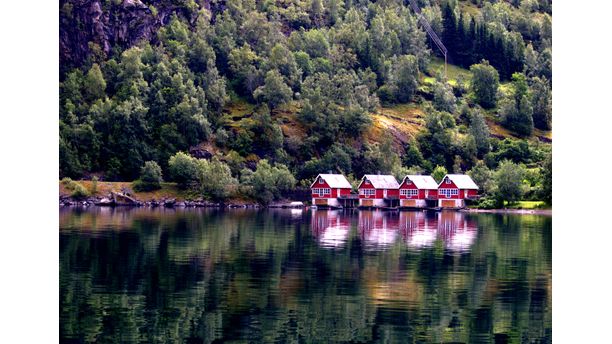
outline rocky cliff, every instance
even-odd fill
[[[211,11],[210,0],[189,1],[185,0],[160,0],[156,1],[126,0],[60,0],[60,35],[59,39],[60,63],[60,71],[62,75],[66,70],[80,65],[90,57],[97,61],[103,60],[112,55],[115,49],[121,50],[134,45],[142,41],[150,41],[155,43],[157,30],[162,26],[168,23],[173,14],[187,18],[189,22],[194,23],[200,9],[205,8]]]

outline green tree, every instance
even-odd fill
[[[495,185],[495,192],[494,190],[495,197],[501,205],[505,201],[511,204],[520,200],[521,200],[526,191],[526,186],[523,181],[526,174],[524,165],[518,165],[508,160],[504,160],[500,164],[494,175]]]
[[[216,157],[210,160],[200,159],[197,160],[197,173],[200,189],[203,194],[215,200],[222,201],[227,199],[235,188],[237,184],[237,180],[232,177],[231,170],[229,166],[221,161]]]
[[[542,184],[541,195],[542,199],[546,201],[548,204],[552,204],[552,154],[549,154],[545,160],[543,166],[541,170],[542,176]]]
[[[439,184],[448,173],[447,169],[443,166],[439,166],[439,165],[435,167],[431,174],[434,179]]]
[[[495,108],[497,101],[497,92],[499,85],[499,74],[495,68],[490,65],[488,61],[484,60],[479,64],[471,65],[470,70],[472,74],[471,89],[474,94],[476,102],[485,108]]]
[[[183,152],[178,152],[169,159],[169,169],[172,180],[176,182],[180,188],[185,189],[195,186],[199,182],[198,173],[198,164],[196,159]]]
[[[154,161],[147,161],[142,168],[140,174],[140,178],[133,183],[133,187],[135,191],[148,191],[160,189],[163,181],[162,174],[162,170],[160,166]]]
[[[486,196],[491,195],[494,186],[493,173],[482,161],[478,161],[473,168],[466,172],[473,180],[479,187],[479,194]]]
[[[534,127],[544,130],[550,130],[552,122],[552,96],[549,81],[544,78],[536,77],[532,79],[531,93],[532,95],[533,117]]]
[[[450,113],[454,113],[456,109],[456,98],[452,90],[452,87],[447,82],[443,81],[441,82],[437,81],[434,85],[433,94],[434,92],[433,103],[435,108],[440,111],[445,111]]]
[[[279,199],[285,192],[292,190],[296,183],[296,180],[286,166],[281,164],[272,165],[265,159],[259,161],[254,172],[248,169],[243,169],[241,179],[242,183],[250,188],[250,195],[263,204],[269,204],[271,201]]]
[[[411,55],[402,55],[394,61],[390,72],[388,85],[391,91],[395,96],[396,101],[404,103],[410,101],[415,94],[418,84],[418,65],[416,57]]]
[[[84,85],[85,92],[88,99],[92,101],[96,99],[104,98],[105,94],[106,86],[106,82],[99,66],[97,63],[94,63],[88,72],[85,78]]]
[[[265,102],[273,109],[291,100],[292,96],[291,88],[284,82],[283,77],[277,70],[271,70],[266,73],[265,81],[264,85],[257,88],[253,93],[254,98]]]
[[[478,158],[483,156],[490,151],[490,132],[483,115],[478,109],[471,112],[470,133],[474,138],[476,146]]]
[[[534,128],[533,115],[533,111],[525,75],[521,73],[513,73],[512,78],[513,94],[505,97],[500,108],[500,113],[503,119],[504,125],[518,134],[524,136],[530,136]]]

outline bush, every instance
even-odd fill
[[[183,152],[179,152],[172,156],[169,160],[169,169],[172,180],[176,182],[181,189],[186,189],[191,186],[198,183],[198,172],[197,159],[194,158]]]
[[[71,191],[71,197],[78,199],[84,198],[90,196],[90,194],[84,186],[77,182],[69,178],[64,178],[60,181],[65,187],[67,190]]]
[[[294,188],[296,181],[292,174],[285,165],[279,164],[273,166],[265,159],[258,162],[256,170],[254,172],[245,168],[242,172],[242,180],[245,186],[249,188],[250,195],[262,204],[267,204],[274,200],[279,199],[283,193]]]
[[[72,197],[78,199],[86,198],[86,197],[90,196],[90,194],[85,187],[78,183],[74,182],[72,191],[71,196]]]
[[[139,192],[144,191],[149,191],[156,190],[161,188],[161,182],[163,182],[162,173],[161,167],[154,161],[147,161],[141,169],[140,178],[133,183],[132,185],[135,191]]]
[[[92,179],[92,181],[91,194],[93,195],[97,194],[97,186],[99,178],[96,176],[95,175]]]

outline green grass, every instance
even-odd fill
[[[451,64],[447,64],[447,77],[450,82],[455,82],[460,77],[467,81],[467,80],[471,79],[471,72],[467,69]],[[432,57],[429,66],[429,76],[435,77],[439,73],[444,71],[444,60],[440,58],[436,57]]]
[[[543,201],[519,201],[519,202],[509,205],[506,201],[504,204],[506,208],[511,209],[542,209],[546,208],[546,203]]]

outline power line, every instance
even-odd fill
[[[410,0],[410,4],[413,10],[417,16],[418,20],[421,25],[425,30],[429,36],[436,45],[441,52],[443,53],[445,61],[445,77],[447,70],[447,55],[448,51],[439,37],[433,29],[427,20],[422,14],[420,9],[417,4],[416,0]]]

